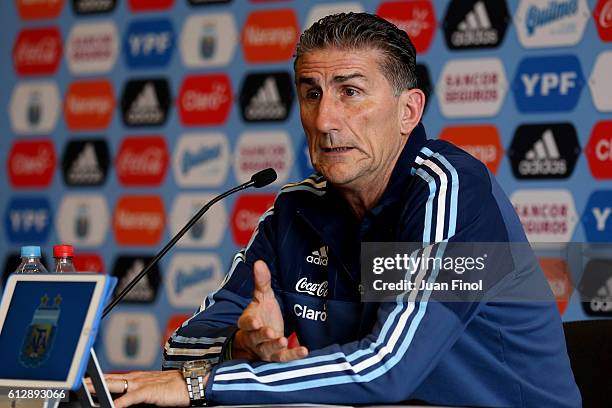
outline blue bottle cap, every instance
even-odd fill
[[[21,257],[40,257],[41,255],[41,250],[39,246],[22,246],[21,249]]]

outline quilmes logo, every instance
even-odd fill
[[[444,129],[439,136],[439,140],[445,140],[454,144],[467,152],[485,164],[494,175],[497,170],[504,153],[499,134],[496,127],[492,125],[479,125],[477,126],[466,126],[448,127]]]
[[[113,220],[113,228],[116,242],[121,245],[154,245],[160,242],[163,233],[165,222],[165,213],[163,203],[160,197],[156,195],[128,195],[120,197],[116,205]]]
[[[134,68],[163,67],[169,63],[174,48],[175,36],[172,24],[169,19],[163,18],[161,19],[140,20],[131,22],[124,37],[123,51],[128,66]]]
[[[231,85],[229,78],[226,74],[215,74],[213,75],[191,76],[186,77],[181,87],[178,99],[180,119],[183,125],[220,125],[226,122],[233,100]]]
[[[72,6],[74,13],[79,15],[84,14],[110,13],[116,6],[117,0],[71,0]]]
[[[43,196],[21,196],[19,197],[13,197],[8,203],[5,213],[5,230],[7,234],[8,241],[17,244],[23,244],[46,242],[51,226],[52,215],[49,200]]]
[[[324,266],[328,266],[328,247],[323,245],[320,249],[312,251],[313,252],[306,257],[306,262],[316,265]]]
[[[131,80],[126,83],[121,100],[122,114],[123,121],[126,126],[134,127],[145,126],[160,126],[164,124],[167,118],[171,98],[169,86],[167,80],[162,78],[150,78],[152,79]]]
[[[278,177],[274,184],[282,184],[287,180],[289,172],[293,165],[293,149],[288,134],[283,131],[278,131],[274,132],[246,132],[241,135],[237,143],[234,158],[234,169],[236,178],[240,183],[248,181],[253,174],[259,171],[270,167],[276,170]]]
[[[112,314],[104,332],[104,337],[105,355],[112,364],[122,366],[129,366],[145,368],[150,368],[155,362],[158,357],[160,340],[160,331],[156,317],[150,313],[118,312]]]
[[[181,54],[184,64],[188,67],[195,68],[218,67],[227,65],[233,57],[238,40],[237,30],[235,20],[233,15],[229,13],[209,13],[211,14],[190,16],[187,20],[183,28],[181,35]]]
[[[507,89],[506,75],[501,60],[494,58],[451,60],[445,65],[437,86],[438,99],[442,113],[447,117],[484,117],[493,116],[499,112]]]
[[[562,56],[536,57],[525,57],[520,63],[512,85],[516,104],[519,112],[562,112],[574,110],[585,82],[580,64],[577,58],[571,54]]]
[[[389,21],[408,34],[415,48],[417,53],[421,53],[426,52],[429,48],[435,33],[437,22],[433,5],[430,0],[415,0],[417,1],[403,2],[391,1],[382,3],[377,10],[376,14]]]
[[[241,113],[244,121],[249,122],[274,121],[285,121],[289,115],[293,102],[293,87],[290,75],[286,72],[272,72],[270,73],[264,73],[250,74],[245,78],[240,95],[240,99]]]
[[[19,15],[22,20],[50,19],[55,18],[60,14],[64,4],[64,0],[17,0],[16,4]]]
[[[144,255],[138,256],[131,255],[127,256],[119,256],[115,261],[111,275],[117,277],[118,281],[117,285],[114,290],[114,296],[118,295],[144,268],[148,264],[152,261],[153,257]],[[158,265],[154,265],[149,271],[132,289],[126,296],[123,301],[130,303],[153,303],[156,298],[161,280],[161,277]]]
[[[42,75],[53,74],[57,70],[61,56],[62,50],[62,41],[58,27],[50,27],[48,28],[24,29],[19,34],[15,42],[12,54],[16,72],[20,75]]]
[[[592,193],[589,198],[582,218],[583,225],[588,241],[593,242],[612,242],[612,190],[597,190]]]
[[[580,41],[590,14],[586,0],[522,0],[516,12],[515,19],[519,40],[523,46],[528,48],[541,47],[554,47],[575,45]]]
[[[15,133],[24,134],[32,134],[49,133],[54,130],[59,114],[60,101],[59,90],[54,82],[47,81],[35,82],[18,83],[13,92],[10,103],[10,114],[11,124]]]
[[[579,287],[582,299],[582,306],[585,313],[590,316],[597,317],[612,317],[612,261],[608,259],[591,259],[587,264],[582,277]]]
[[[598,0],[597,4],[593,12],[593,17],[595,21],[595,25],[597,29],[599,35],[602,40],[608,42],[612,41],[612,0]]]
[[[73,194],[65,195],[59,207],[55,224],[60,241],[65,242],[70,242],[81,247],[89,247],[102,245],[106,237],[110,219],[109,212],[106,200],[101,194],[89,194]]]
[[[18,188],[48,187],[51,183],[56,164],[56,158],[52,141],[48,139],[40,139],[42,140],[22,141],[16,141],[9,152],[8,167],[9,178],[12,186]]]
[[[195,223],[188,233],[184,235],[178,243],[178,246],[185,247],[207,247],[209,248],[218,247],[222,242],[227,225],[227,220],[228,216],[224,203],[220,202],[214,206],[202,217]],[[189,219],[193,216],[208,202],[215,197],[211,194],[181,194],[174,201],[170,217],[170,227],[173,235],[179,232]]]
[[[110,123],[115,105],[113,90],[111,83],[106,80],[73,82],[68,88],[65,98],[64,109],[65,118],[67,125],[70,130],[94,130],[107,128]]]
[[[541,190],[516,190],[511,197],[511,201],[520,219],[528,239],[531,243],[566,243],[570,241],[578,219],[573,198],[569,191],[561,189],[543,189]]]
[[[258,224],[260,218],[265,211],[272,207],[275,198],[275,194],[241,194],[235,202],[231,217],[231,226],[234,243],[238,246],[245,246],[248,242]]]
[[[314,296],[323,298],[327,297],[328,291],[328,281],[324,281],[319,283],[311,282],[308,281],[307,277],[303,277],[298,280],[295,286],[295,290],[300,293],[305,293]]]
[[[571,123],[552,123],[548,124],[532,124],[519,126],[515,132],[513,140],[508,153],[511,162],[514,176],[519,179],[561,179],[568,178],[572,173],[580,152],[580,148],[575,128]]]
[[[589,82],[593,103],[597,110],[604,112],[612,112],[612,83],[609,79],[609,74],[612,70],[612,51],[606,51],[599,54],[594,65]]]
[[[110,154],[106,139],[82,139],[71,141],[66,145],[62,161],[62,172],[65,183],[70,186],[99,186],[104,184],[110,162]]]
[[[503,40],[510,19],[505,0],[478,0],[462,1],[451,1],[448,7],[444,20],[444,30],[446,42],[448,47],[455,50],[481,48],[491,48],[498,47]]]
[[[199,306],[203,301],[205,296],[217,289],[223,277],[221,263],[218,257],[213,254],[198,254],[182,253],[172,258],[165,280],[168,299],[170,304],[175,307],[193,308]]]
[[[69,70],[75,74],[92,74],[109,72],[115,64],[117,58],[119,43],[117,31],[114,23],[110,22],[103,22],[101,23],[83,23],[74,25],[70,32],[67,42],[66,51],[66,57]]]
[[[178,185],[182,187],[216,187],[221,185],[225,182],[229,168],[230,162],[230,155],[227,137],[221,133],[187,133],[180,138],[177,146],[174,151],[173,158],[173,168],[175,179]]]
[[[589,167],[594,178],[599,179],[612,179],[612,121],[600,121],[594,127],[587,145],[585,151],[588,161]]]
[[[560,258],[540,257],[539,259],[539,263],[553,293],[555,297],[559,311],[562,315],[566,309],[573,290],[573,287],[566,259]]]
[[[163,136],[135,136],[133,137],[127,137],[121,142],[115,163],[119,183],[124,186],[156,186],[160,185],[165,176],[169,161],[167,145]]]
[[[297,17],[293,9],[279,9],[277,10],[264,10],[251,12],[247,18],[241,37],[245,60],[250,63],[257,63],[280,62],[289,60],[293,54],[299,31],[298,26]]]

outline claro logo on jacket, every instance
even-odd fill
[[[154,245],[160,242],[163,233],[165,222],[165,215],[163,203],[160,197],[155,195],[134,195],[132,196],[124,196],[119,199],[116,205],[113,218],[113,227],[115,239],[119,245]]]

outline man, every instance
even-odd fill
[[[359,262],[360,242],[422,242],[425,249],[442,242],[525,242],[521,226],[508,200],[483,164],[446,142],[427,140],[421,120],[425,99],[415,80],[415,50],[406,34],[379,17],[363,13],[330,15],[312,26],[301,36],[294,65],[302,124],[307,135],[311,162],[318,173],[299,183],[283,186],[272,208],[263,215],[247,247],[235,255],[230,272],[219,289],[205,299],[200,310],[170,337],[164,351],[164,372],[108,375],[110,390],[125,393],[117,402],[118,407],[144,401],[164,405],[214,404],[309,403],[364,404],[394,403],[414,399],[437,404],[480,406],[579,406],[580,398],[567,357],[560,319],[554,302],[430,302],[430,293],[417,287],[402,294],[396,302],[362,303]],[[545,282],[532,257],[503,275],[496,290],[510,292],[516,283],[540,284]],[[202,397],[195,374],[190,396],[180,371],[189,360],[187,376],[201,371]],[[422,269],[412,279],[434,283],[435,270]],[[290,346],[288,336],[295,331],[298,344]]]

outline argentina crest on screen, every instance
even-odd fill
[[[41,299],[40,305],[35,310],[30,324],[26,330],[20,356],[20,362],[26,367],[38,367],[48,358],[53,347],[56,332],[56,328],[60,315],[62,298],[58,293],[53,299],[50,305],[50,298],[45,294]]]

